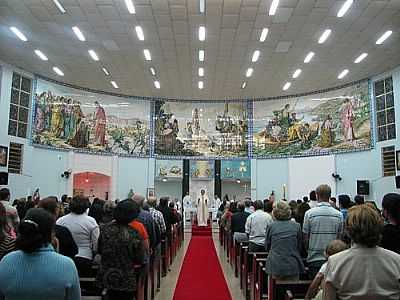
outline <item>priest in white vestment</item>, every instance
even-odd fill
[[[202,189],[200,193],[199,197],[197,201],[197,216],[198,226],[207,226],[208,214],[208,204],[209,200],[204,189]]]

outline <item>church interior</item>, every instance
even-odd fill
[[[400,0],[0,0],[0,299],[11,300],[154,300],[183,300],[400,299],[400,140],[397,136],[400,112]]]

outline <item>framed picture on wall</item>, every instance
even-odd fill
[[[155,189],[153,188],[147,188],[147,198],[150,197],[156,196],[155,195]]]
[[[400,150],[397,150],[396,153],[396,166],[397,170],[399,170],[400,172]]]
[[[0,166],[5,167],[7,166],[8,156],[8,148],[4,146],[0,146]]]

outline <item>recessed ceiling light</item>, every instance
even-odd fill
[[[91,57],[94,61],[99,61],[99,58],[95,51],[91,49],[92,50],[88,50],[88,52]]]
[[[110,74],[106,68],[104,67],[102,67],[102,71],[104,72],[106,76],[109,76]]]
[[[199,89],[203,89],[204,85],[203,81],[199,81],[198,83],[198,87]]]
[[[110,82],[115,89],[118,89],[119,87],[115,81],[110,81]]]
[[[144,34],[141,26],[136,26],[135,28],[137,36],[140,41],[144,41]]]
[[[315,54],[314,52],[309,52],[306,56],[304,60],[304,63],[309,63],[311,61]]]
[[[260,36],[259,40],[260,42],[264,42],[266,40],[269,30],[268,28],[263,28],[263,29]]]
[[[13,26],[9,28],[11,29],[10,30],[21,40],[25,42],[28,41],[28,40],[24,34],[17,28]]]
[[[348,10],[351,6],[353,4],[353,0],[347,0],[342,6],[338,12],[337,15],[338,18],[343,17]]]
[[[206,2],[205,4],[206,0],[199,0],[199,9],[201,14],[204,14],[205,12],[205,8]]]
[[[205,51],[203,50],[199,50],[198,54],[198,58],[200,62],[203,62],[205,59]]]
[[[251,58],[252,62],[257,62],[258,60],[260,55],[260,51],[258,50],[256,50],[253,52],[252,59]]]
[[[269,14],[270,16],[275,15],[276,12],[279,4],[279,0],[273,0],[270,7],[269,12]]]
[[[198,75],[199,77],[203,77],[204,75],[204,68],[203,67],[199,67],[198,70]]]
[[[151,59],[151,54],[149,50],[148,49],[144,49],[143,51],[145,58],[147,61],[151,61],[152,57]]]
[[[61,13],[65,13],[66,11],[65,9],[58,0],[53,0],[54,3],[57,7]]]
[[[386,31],[376,42],[377,45],[379,45],[383,43],[393,32],[390,30],[388,31]]]
[[[154,80],[154,85],[156,89],[160,89],[160,82],[156,80],[155,82]]]
[[[40,51],[41,50],[36,49],[35,51],[34,49],[35,54],[41,59],[45,61],[49,61],[48,60],[47,56]]]
[[[152,75],[155,76],[156,76],[156,72],[154,67],[150,67],[149,69]]]
[[[57,67],[53,67],[53,71],[58,75],[60,76],[64,76],[64,74],[61,70],[61,69]]]
[[[359,63],[363,60],[368,56],[368,53],[363,53],[357,57],[354,62],[354,63],[358,64]]]
[[[248,68],[246,72],[246,77],[251,77],[253,72],[253,68]]]
[[[206,30],[204,26],[200,26],[199,28],[198,35],[199,35],[198,37],[200,41],[204,41],[206,36]]]
[[[246,88],[247,84],[247,83],[248,82],[244,81],[241,86],[241,90],[242,89]]]
[[[291,83],[290,82],[286,82],[284,86],[283,87],[284,92],[285,91],[289,89],[291,85]]]
[[[319,39],[318,42],[319,44],[323,44],[327,39],[330,35],[332,31],[333,30],[327,29],[322,33],[322,34]]]
[[[134,14],[136,13],[134,4],[133,4],[132,0],[125,0],[125,3],[130,14]]]
[[[72,27],[72,29],[75,34],[80,41],[86,41],[86,39],[82,32],[81,31],[77,26],[73,26],[75,27]]]
[[[300,73],[301,75],[302,70],[301,69],[297,69],[297,71],[296,69],[292,76],[293,79],[294,77],[294,79],[298,77],[299,77]]]
[[[341,72],[340,73],[338,76],[338,79],[342,79],[350,72],[348,71],[350,70],[346,69]]]

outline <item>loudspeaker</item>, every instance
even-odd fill
[[[357,194],[360,195],[369,195],[370,191],[369,190],[369,181],[367,180],[357,180]]]
[[[215,164],[214,171],[215,169],[214,179],[215,177],[214,184],[214,195],[216,195],[221,199],[222,188],[221,177],[221,160],[215,160]]]
[[[6,172],[0,172],[0,185],[8,185],[8,173]]]
[[[183,162],[183,170],[182,189],[182,199],[187,195],[185,194],[189,193],[189,184],[190,168],[189,161],[188,159],[184,159]]]
[[[395,176],[395,181],[397,190],[398,189],[400,189],[400,176],[398,175],[399,176]]]

